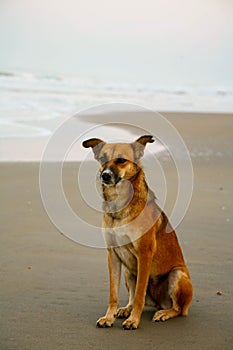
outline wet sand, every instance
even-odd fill
[[[227,115],[188,115],[184,117],[174,113],[167,115],[183,136],[192,155],[195,179],[193,197],[188,211],[177,232],[191,275],[194,288],[194,297],[188,318],[181,317],[162,323],[151,323],[154,309],[144,308],[139,329],[135,331],[122,331],[121,320],[117,320],[111,329],[96,329],[95,324],[97,319],[105,313],[108,297],[108,276],[105,250],[86,247],[73,242],[62,235],[50,221],[42,205],[39,188],[39,163],[0,163],[1,209],[0,262],[0,349],[6,350],[69,349],[171,349],[231,349],[233,342],[232,330],[233,326],[233,286],[232,282],[233,230],[232,202],[233,194],[233,146],[232,137],[233,115]],[[77,164],[69,163],[65,165],[65,190],[77,211],[82,203],[74,198],[78,195],[74,189]],[[168,186],[172,187],[174,169],[168,165],[164,162],[167,173]],[[125,287],[122,282],[119,304],[123,305],[128,301]]]

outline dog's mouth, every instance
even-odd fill
[[[121,181],[123,179],[120,177],[111,170],[110,169],[106,169],[102,171],[100,175],[101,183],[105,185],[115,185]]]

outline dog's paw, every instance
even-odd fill
[[[99,328],[107,328],[112,327],[114,320],[111,320],[107,318],[104,316],[105,317],[101,317],[96,323],[96,327]]]
[[[128,306],[120,308],[119,308],[116,313],[115,317],[118,318],[128,318],[130,316],[132,309],[132,307],[131,306],[127,307]]]
[[[157,322],[161,321],[165,321],[178,315],[178,312],[172,309],[167,309],[169,310],[160,310],[155,313],[153,317],[152,321]]]
[[[139,322],[139,321],[133,318],[130,317],[128,318],[123,322],[122,327],[125,330],[134,330],[138,328]]]
[[[155,322],[164,321],[166,320],[165,315],[166,317],[166,311],[164,310],[160,310],[156,312],[153,317],[152,321]]]

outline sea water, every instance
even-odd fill
[[[134,84],[126,81],[119,83],[88,78],[78,77],[52,76],[27,73],[0,72],[0,127],[1,151],[0,160],[37,160],[41,158],[42,150],[49,136],[53,134],[54,130],[69,117],[78,113],[89,109],[93,110],[94,106],[111,103],[121,103],[122,109],[127,104],[139,106],[155,111],[192,112],[233,113],[233,91],[222,88],[179,87],[173,88],[160,87],[149,84]],[[41,145],[33,146],[32,139],[44,140]],[[121,130],[124,139],[129,139],[126,130]],[[110,134],[115,138],[115,130],[107,129]],[[39,152],[35,152],[37,146]]]

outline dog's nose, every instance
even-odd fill
[[[111,171],[107,169],[108,170],[104,170],[101,175],[102,181],[107,184],[110,184],[112,181],[112,173]]]

